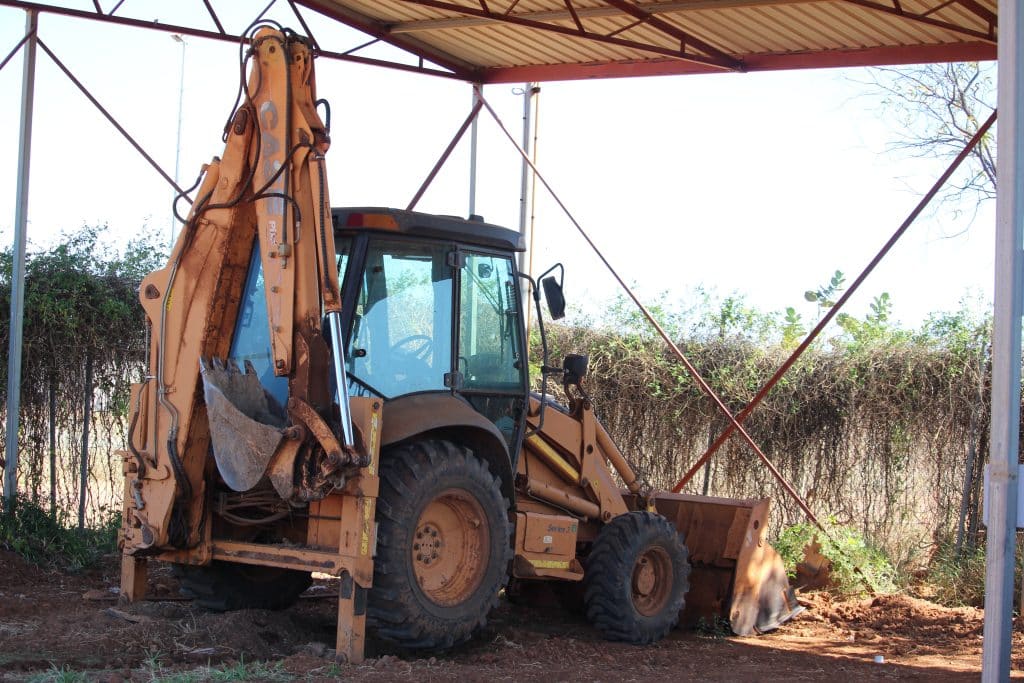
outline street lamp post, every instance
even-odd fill
[[[181,56],[179,74],[179,90],[176,147],[174,176],[175,184],[180,187],[180,159],[182,124],[183,99],[185,60],[187,43],[181,34],[172,34],[171,38],[181,45]],[[177,219],[174,214],[174,205],[172,199],[172,206],[170,228],[170,238],[169,249],[173,247],[176,236]],[[177,200],[177,189],[174,193],[174,199]]]

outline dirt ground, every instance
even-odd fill
[[[554,608],[527,608],[502,601],[480,638],[452,652],[413,659],[372,649],[363,665],[335,665],[333,659],[336,602],[330,584],[316,584],[294,608],[280,612],[249,610],[225,614],[208,613],[181,599],[167,566],[156,562],[150,573],[151,600],[126,607],[117,606],[117,559],[112,557],[103,570],[77,576],[42,570],[0,550],[0,681],[71,680],[68,672],[85,672],[80,680],[128,681],[230,679],[225,671],[234,670],[249,680],[326,680],[338,677],[358,681],[555,681],[712,680],[719,681],[868,680],[976,680],[981,666],[982,611],[971,608],[947,608],[903,595],[839,601],[822,592],[800,596],[808,610],[772,634],[745,638],[678,630],[656,645],[640,647],[606,642],[581,618]],[[1024,679],[1024,635],[1015,633],[1013,675]],[[250,666],[232,669],[240,660]],[[253,669],[260,660],[271,664]]]

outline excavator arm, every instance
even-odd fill
[[[292,474],[299,459],[318,475],[302,493],[294,489],[292,476],[279,476],[274,483],[283,499],[316,499],[343,482],[345,469],[361,462],[354,449],[347,399],[336,402],[334,391],[347,386],[340,346],[332,356],[322,329],[324,320],[337,321],[341,305],[324,156],[329,144],[328,132],[317,112],[312,48],[306,39],[266,25],[257,29],[244,57],[250,73],[241,86],[240,103],[226,127],[224,154],[205,165],[196,198],[166,266],[144,278],[139,295],[151,326],[150,377],[133,388],[134,412],[126,465],[127,485],[123,543],[126,555],[164,554],[178,562],[201,563],[209,561],[208,467],[210,450],[222,478],[232,490],[246,491],[269,469]],[[243,304],[243,291],[255,283],[261,287],[266,309],[266,329],[254,332],[267,340],[265,353],[229,359]],[[276,400],[265,387],[275,377],[287,380],[287,396]]]

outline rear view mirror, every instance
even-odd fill
[[[565,313],[565,300],[561,284],[552,276],[542,278],[542,285],[551,320],[558,320],[564,317]]]

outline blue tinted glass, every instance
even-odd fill
[[[244,362],[249,361],[255,369],[263,386],[282,406],[286,405],[288,396],[288,383],[286,377],[274,376],[267,308],[264,293],[264,280],[258,242],[254,247],[229,356],[240,368],[244,368]]]

